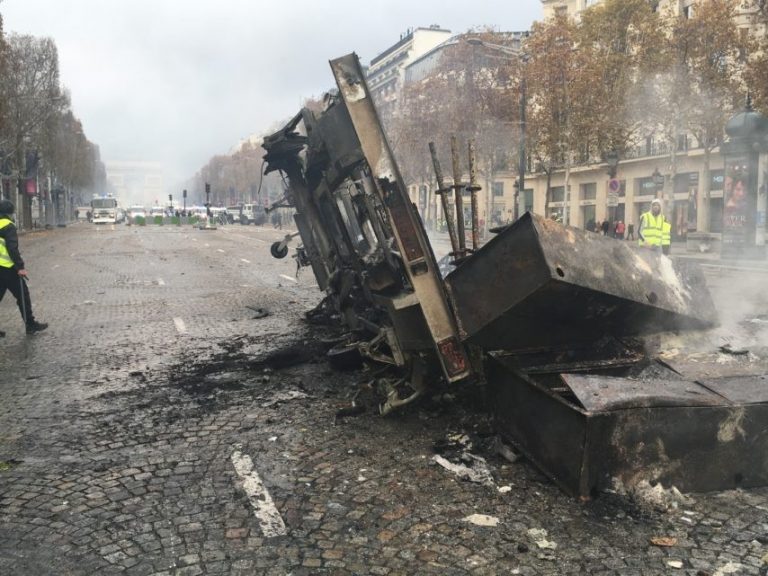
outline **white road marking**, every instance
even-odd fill
[[[298,283],[297,279],[294,279],[296,278],[281,274],[280,273],[280,277],[293,282],[296,283]]]
[[[268,538],[287,534],[284,522],[271,497],[254,467],[251,458],[240,451],[241,446],[235,445],[235,451],[231,457],[235,470],[242,481],[242,486],[248,497],[250,502],[254,509],[254,513],[260,524],[264,536]]]
[[[245,263],[250,264],[250,261],[244,258],[241,258],[240,260]]]
[[[57,264],[53,266],[53,269],[55,269],[59,267],[61,265]]]
[[[192,238],[192,242],[193,241],[197,242],[199,240],[196,238]]]
[[[217,249],[217,251],[221,253],[225,253],[225,250],[221,249]]]
[[[253,240],[260,243],[265,244],[267,243],[267,241],[257,238],[253,238]]]
[[[207,243],[205,243],[204,245],[205,247],[209,247],[211,246]]]
[[[158,278],[158,285],[163,286],[165,286],[165,282],[162,278]]]
[[[182,318],[177,317],[173,318],[173,319],[176,329],[178,333],[183,334],[187,332],[186,326]]]

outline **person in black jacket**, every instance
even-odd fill
[[[26,324],[26,331],[28,335],[46,329],[48,325],[35,320],[32,310],[30,297],[26,282],[27,273],[24,262],[19,251],[17,230],[12,216],[15,210],[13,203],[7,200],[0,200],[0,302],[4,297],[6,290],[10,291],[16,299],[19,309]],[[0,337],[5,336],[5,332],[0,331]]]

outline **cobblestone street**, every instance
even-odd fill
[[[353,417],[336,417],[370,375],[334,371],[323,357],[331,334],[304,321],[304,314],[318,304],[322,296],[308,268],[297,277],[294,259],[273,260],[268,247],[287,231],[251,226],[227,226],[208,231],[176,226],[100,226],[77,224],[21,237],[36,314],[50,329],[27,337],[11,295],[0,304],[0,327],[7,332],[0,350],[0,575],[64,575],[333,574],[414,575],[578,574],[643,575],[678,574],[707,576],[768,574],[768,488],[688,495],[664,510],[610,492],[584,503],[567,496],[523,458],[511,463],[491,448],[493,433],[482,407],[482,389],[460,388],[384,418],[370,410]],[[466,435],[475,442],[474,452],[487,458],[493,478],[484,484],[463,481],[434,461],[435,445],[451,435]],[[666,537],[672,545],[653,545],[652,538]]]

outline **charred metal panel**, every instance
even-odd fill
[[[431,334],[444,374],[448,381],[457,381],[469,375],[470,367],[466,354],[459,341],[454,317],[447,300],[439,270],[424,229],[408,196],[401,176],[383,131],[356,54],[351,54],[331,61],[331,65],[341,96],[346,107],[379,196],[388,213],[388,218],[392,225],[399,254],[404,263],[404,270],[421,307],[424,318]]]
[[[595,340],[606,334],[616,336],[635,335],[673,329],[697,329],[711,327],[716,321],[713,305],[702,276],[696,269],[687,269],[661,254],[623,242],[559,224],[528,213],[493,239],[445,278],[457,313],[462,337],[470,343],[492,350],[564,344]]]
[[[488,360],[488,374],[496,420],[500,431],[567,492],[586,498],[618,481],[629,487],[644,479],[695,492],[758,486],[768,484],[768,396],[762,378],[724,378],[702,384],[683,379],[673,371],[658,367],[654,376],[646,377],[641,374],[631,377],[566,374],[534,375],[521,372],[514,357],[495,352]]]

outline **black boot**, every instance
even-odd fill
[[[31,334],[45,330],[48,326],[48,323],[43,323],[33,320],[26,325],[26,333]]]

